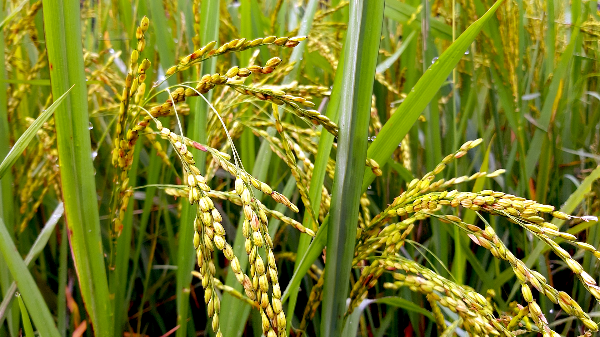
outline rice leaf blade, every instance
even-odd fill
[[[24,133],[19,138],[10,151],[0,164],[0,180],[4,175],[14,164],[35,136],[37,132],[43,125],[53,114],[55,111],[61,104],[67,96],[73,87],[73,86],[62,95],[47,109],[40,114],[40,115]]]
[[[25,264],[28,266],[38,257],[48,242],[58,222],[64,213],[64,207],[62,201],[56,208],[46,223],[30,249],[24,260]],[[6,296],[0,304],[0,327],[5,319],[5,314],[13,298],[13,296],[17,289],[17,284],[13,281],[8,290],[5,294]]]
[[[26,305],[30,308],[36,308],[36,313],[32,318],[35,325],[39,327],[44,327],[39,332],[42,337],[48,336],[53,337],[60,337],[56,325],[48,307],[43,298],[40,290],[28,269],[26,264],[20,256],[18,251],[8,232],[8,231],[2,219],[0,219],[0,251],[7,264],[8,268],[16,283]]]
[[[577,39],[579,35],[579,29],[574,29],[572,33],[570,42],[565,51],[561,56],[557,67],[554,73],[550,84],[541,110],[540,117],[537,121],[538,128],[534,134],[529,147],[526,158],[526,174],[525,181],[532,175],[541,153],[544,137],[544,133],[547,133],[551,119],[554,105],[561,81],[563,81],[569,70],[568,66],[571,61],[574,52]]]
[[[487,22],[503,2],[503,0],[498,0],[484,15],[465,30],[448,49],[444,51],[437,61],[427,70],[389,120],[385,123],[378,136],[368,149],[367,157],[376,160],[382,168],[393,152],[430,101],[436,94],[438,90],[445,82],[452,70],[461,59],[469,46]],[[375,175],[370,170],[366,168],[362,191],[365,191],[374,179]]]
[[[25,334],[26,337],[34,337],[34,333],[32,324],[29,318],[29,316],[27,310],[23,301],[20,295],[18,293],[17,297],[22,316],[22,320]]]
[[[358,219],[359,203],[362,192],[357,182],[362,181],[364,173],[363,166],[366,159],[368,128],[370,117],[372,91],[382,26],[384,4],[377,2],[350,3],[349,23],[344,51],[344,76],[341,83],[342,91],[340,102],[340,133],[338,139],[338,145],[335,176],[332,191],[331,209],[329,213],[330,221],[327,244],[328,251],[325,269],[321,330],[322,336],[339,336],[344,328],[344,315],[349,287],[349,280],[356,236],[356,223]]]
[[[97,336],[111,336],[113,329],[112,309],[110,305],[107,275],[105,267],[96,190],[90,140],[87,90],[81,41],[80,3],[74,0],[62,1],[44,0],[44,18],[48,56],[53,96],[57,98],[61,96],[74,85],[68,100],[56,109],[55,120],[63,198],[70,234],[70,242],[82,296],[92,325]]]

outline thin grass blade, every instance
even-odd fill
[[[8,228],[13,229],[16,215],[14,196],[14,179],[11,170],[8,170],[4,177],[0,177],[0,216],[5,222]],[[0,85],[0,158],[5,158],[11,150],[10,142],[11,132],[8,122],[8,93],[6,84],[3,81]],[[10,277],[10,273],[3,258],[0,255],[0,289],[2,292],[0,298],[4,296],[12,281]],[[16,305],[13,305],[13,309],[8,322],[8,330],[10,336],[16,336],[19,322],[18,317],[18,309]],[[0,69],[0,80],[7,79],[7,69],[3,65]],[[0,34],[0,50],[6,50],[5,39],[4,34]],[[0,7],[0,20],[4,20],[6,13],[5,8]],[[5,54],[3,51],[0,55],[0,64],[5,65]],[[10,234],[13,235],[15,231],[11,230]]]
[[[542,150],[542,143],[550,125],[553,113],[553,108],[558,91],[562,81],[567,74],[569,69],[568,65],[571,61],[574,52],[577,39],[579,35],[579,29],[574,29],[571,35],[571,39],[565,51],[561,56],[559,63],[553,75],[540,115],[536,125],[538,127],[535,132],[526,156],[526,170],[527,176],[522,178],[526,180],[532,175]]]
[[[467,49],[474,40],[485,24],[494,14],[504,0],[498,0],[484,15],[465,30],[461,35],[439,58],[424,74],[402,103],[383,127],[375,140],[369,148],[367,157],[375,160],[381,167],[385,165],[393,152],[437,92],[444,83],[452,70],[461,59]],[[366,168],[362,191],[365,191],[376,176],[370,170]]]
[[[54,231],[54,229],[64,213],[64,207],[62,201],[56,208],[46,223],[30,249],[24,260],[25,264],[28,266],[36,259],[46,246],[50,237]],[[14,297],[13,296],[17,289],[17,284],[13,282],[6,293],[6,296],[0,304],[0,326],[2,326],[8,308]]]
[[[44,9],[43,13],[53,98],[59,98],[74,84],[72,92],[65,103],[58,107],[55,113],[55,123],[63,199],[70,237],[71,248],[82,295],[89,318],[97,336],[112,336],[114,322],[110,305],[108,284],[101,235],[96,187],[90,137],[87,90],[82,47],[80,2],[75,0],[60,1],[52,0],[43,0]]]
[[[377,65],[376,69],[376,73],[382,73],[389,69],[399,58],[405,51],[416,34],[417,33],[413,31],[402,41],[402,45],[389,57]]]
[[[22,318],[23,326],[25,334],[26,337],[34,337],[35,335],[33,329],[33,327],[28,314],[27,310],[23,301],[20,294],[17,294],[18,301],[22,316]]]
[[[0,179],[3,177],[7,170],[11,168],[28,145],[35,136],[37,132],[61,104],[73,87],[73,85],[47,109],[40,114],[40,115],[16,142],[10,151],[0,164]]]
[[[0,30],[9,22],[20,12],[24,5],[28,3],[30,1],[26,0],[23,0],[23,1],[19,3],[17,7],[9,14],[5,17],[3,19],[0,23]]]
[[[41,292],[23,260],[10,236],[6,227],[2,219],[0,219],[0,252],[7,264],[8,268],[16,283],[25,303],[30,308],[36,308],[36,313],[33,317],[34,324],[41,329],[39,332],[42,337],[48,336],[53,337],[60,337],[56,325],[48,307],[43,298]]]
[[[439,89],[445,80],[483,26],[493,15],[496,9],[502,4],[503,0],[498,0],[487,13],[474,23],[443,53],[432,67],[426,72],[383,128],[369,148],[367,157],[375,159],[382,168],[425,107],[435,94],[435,90]],[[293,275],[282,297],[283,302],[289,297],[291,292],[299,286],[300,282],[314,261],[319,256],[327,241],[327,234],[322,233],[328,231],[329,222],[326,218],[310,246],[300,259],[300,263]],[[366,191],[375,176],[368,168],[364,177],[362,192]],[[445,73],[438,74],[438,70]]]
[[[328,229],[327,254],[323,295],[323,304],[321,330],[322,336],[339,336],[343,329],[350,275],[355,243],[361,191],[357,182],[362,181],[364,173],[363,165],[365,164],[373,85],[382,27],[384,5],[382,1],[366,2],[356,1],[350,3],[350,16],[344,53],[345,57],[342,84],[342,96],[340,102],[340,130],[330,213],[330,225]]]
[[[374,300],[364,299],[348,318],[345,324],[342,336],[358,336],[357,331],[360,317],[368,305],[375,304],[382,304],[403,309],[421,314],[428,318],[433,322],[435,321],[433,314],[429,311],[412,302],[400,297],[385,297]]]

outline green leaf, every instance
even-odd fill
[[[404,181],[404,182],[408,183],[414,179],[414,177],[411,171],[403,166],[403,165],[393,160],[389,162],[388,163],[393,170],[395,170]]]
[[[172,35],[170,31],[169,22],[166,16],[167,11],[164,6],[163,2],[159,1],[148,1],[148,7],[150,11],[152,23],[150,26],[156,36],[156,46],[160,51],[160,64],[165,71],[170,67],[175,64],[175,43]],[[175,84],[171,81],[169,81],[170,84]]]
[[[315,213],[319,211],[322,195],[322,188],[325,178],[326,170],[334,140],[334,136],[327,132],[321,132],[318,144],[318,148],[314,163],[314,168],[310,183],[309,194],[311,204]],[[342,94],[341,85],[344,75],[343,71],[344,67],[344,53],[341,54],[335,74],[332,93],[327,106],[326,115],[332,121],[337,122],[339,118],[340,112],[339,105]],[[286,288],[286,292],[289,296],[288,312],[294,312],[299,289],[299,282],[294,282],[293,287]],[[299,256],[304,256],[311,244],[311,238],[307,236],[301,236],[296,253]],[[311,229],[315,228],[314,222],[308,211],[304,213],[303,226]],[[287,319],[288,335],[291,328],[292,316],[288,314]],[[294,264],[294,271],[296,271],[304,260],[297,259]],[[310,262],[317,258],[319,254],[317,254]]]
[[[415,312],[423,315],[427,317],[433,321],[435,320],[433,314],[429,311],[423,308],[412,302],[400,297],[384,297],[378,299],[374,301],[376,303],[385,304],[396,307]]]
[[[465,52],[488,20],[492,18],[498,7],[502,4],[504,0],[498,0],[482,17],[467,28],[449,48],[440,55],[439,59],[427,70],[384,126],[373,143],[369,146],[367,157],[376,160],[382,168],[385,165],[398,145],[443,84],[456,65],[462,58]],[[366,191],[375,176],[368,167],[365,171],[365,177],[362,190]]]
[[[0,216],[4,221],[7,227],[11,229],[10,235],[14,235],[15,221],[15,216],[18,211],[15,206],[13,174],[9,169],[0,180]],[[8,122],[8,86],[4,83],[0,83],[0,158],[6,157],[11,149],[11,131],[15,131]],[[8,319],[8,331],[10,336],[14,336],[18,335],[19,318],[19,312],[18,305],[12,305],[12,309]],[[0,256],[0,288],[4,293],[11,283],[10,273],[3,259]],[[7,50],[5,44],[5,35],[0,33],[0,50]],[[0,67],[0,79],[7,78],[7,71],[6,67]],[[5,8],[0,7],[0,20],[3,20],[5,16]],[[0,64],[5,64],[5,53],[0,53]]]
[[[0,77],[0,82],[18,84],[38,85],[39,86],[50,86],[51,84],[49,79],[37,79],[29,80],[9,79],[1,79]],[[99,83],[101,82],[97,81],[95,81]]]
[[[23,7],[23,6],[29,2],[28,0],[23,0],[13,11],[0,22],[0,30],[18,14]]]
[[[24,262],[28,266],[37,258],[46,246],[47,243],[53,232],[56,225],[64,213],[64,207],[62,201],[56,208],[42,229],[42,230],[36,239],[25,258]],[[14,297],[13,296],[17,289],[17,285],[14,281],[5,293],[5,297],[0,305],[0,326],[2,326],[8,308]]]
[[[383,73],[393,65],[403,53],[405,51],[416,34],[416,32],[414,31],[409,34],[407,38],[403,40],[401,46],[389,57],[385,60],[378,64],[376,68],[376,73]]]
[[[375,301],[366,299],[365,298],[347,319],[343,331],[342,336],[356,336],[358,327],[362,313],[366,307]]]
[[[330,223],[328,230],[327,251],[321,323],[321,336],[338,336],[342,331],[350,278],[355,243],[361,191],[358,182],[363,180],[371,106],[371,99],[382,26],[384,5],[382,1],[350,2],[349,23],[344,51],[344,64],[341,88],[339,133],[335,175],[332,191],[331,206],[329,211]]]
[[[129,307],[129,301],[124,301],[127,284],[127,278],[131,256],[131,244],[133,232],[133,209],[134,203],[130,202],[125,212],[125,216],[122,223],[122,229],[121,234],[117,239],[116,249],[113,253],[114,264],[114,268],[109,268],[109,289],[111,296],[111,306],[115,316],[114,335],[122,335],[122,331],[127,319],[127,315],[123,314]],[[139,164],[139,157],[142,146],[142,142],[137,142],[134,151],[132,163],[128,173],[129,185],[133,188],[136,184]]]
[[[385,297],[374,300],[364,299],[347,319],[343,331],[342,336],[357,336],[357,332],[358,326],[362,313],[367,306],[371,304],[385,304],[391,306],[400,308],[421,314],[433,321],[435,321],[433,314],[430,312],[412,302],[400,297]]]
[[[487,20],[491,18],[496,9],[504,0],[498,0],[490,10],[481,18],[470,26],[439,58],[417,83],[414,88],[380,132],[374,143],[370,146],[367,157],[375,159],[381,167],[385,164],[425,107],[433,97],[453,68],[458,62],[468,47]],[[326,218],[313,241],[300,260],[299,266],[295,271],[282,297],[284,302],[298,286],[315,259],[320,255],[327,241],[327,232],[329,224],[328,218]],[[368,168],[364,179],[362,191],[366,191],[375,176]],[[437,73],[443,71],[443,75]]]
[[[395,0],[385,0],[385,16],[390,18],[400,23],[406,24],[415,29],[421,29],[421,5],[419,8],[415,8],[406,3]],[[430,18],[429,21],[431,32],[436,36],[448,40],[452,40],[452,28],[448,25],[440,20],[435,18]]]
[[[554,73],[545,98],[539,118],[536,124],[537,128],[531,141],[529,149],[526,156],[526,172],[527,176],[522,178],[526,180],[532,175],[542,150],[543,141],[549,128],[553,112],[553,108],[559,88],[561,82],[569,72],[569,63],[571,62],[579,32],[579,29],[574,29],[571,35],[571,39],[569,44],[560,58],[559,63]]]
[[[52,92],[53,97],[57,98],[64,94],[75,83],[69,99],[55,111],[56,136],[61,177],[62,194],[70,237],[71,251],[76,268],[82,298],[95,334],[102,337],[112,336],[114,319],[110,300],[100,225],[94,167],[92,160],[91,142],[89,126],[88,97],[82,47],[81,10],[79,0],[43,0],[43,14]]]
[[[56,100],[54,102],[51,106],[40,114],[40,115],[31,125],[16,142],[10,151],[0,164],[0,179],[3,177],[7,170],[11,168],[28,145],[35,136],[37,132],[50,117],[67,96],[73,87],[72,85],[63,95]]]
[[[40,336],[60,337],[53,318],[33,277],[29,271],[26,264],[21,257],[9,234],[7,229],[2,219],[0,219],[0,253],[4,258],[9,270],[15,281],[27,307],[36,309],[36,314],[32,317],[36,326],[41,328],[39,331]]]
[[[34,333],[31,321],[30,321],[28,313],[20,294],[17,294],[20,309],[21,309],[23,325],[26,337],[35,337]]]
[[[282,296],[282,302],[286,301],[290,295],[291,291],[298,288],[302,279],[312,264],[322,253],[323,248],[326,246],[328,234],[327,236],[329,224],[329,215],[324,220],[322,225],[317,232],[315,237],[302,257],[287,287]]]

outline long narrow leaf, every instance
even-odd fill
[[[328,229],[327,252],[321,326],[321,335],[326,336],[339,336],[344,326],[343,322],[354,250],[361,193],[359,182],[363,179],[367,147],[368,127],[370,118],[371,98],[380,40],[384,6],[381,1],[357,2],[350,2],[350,15],[344,54],[345,56],[340,107],[341,113],[335,176],[332,192],[330,215],[330,225]]]
[[[14,180],[11,170],[8,170],[6,174],[0,178],[0,216],[4,221],[7,227],[11,229],[15,229],[15,202],[13,193],[14,191]],[[10,137],[11,139],[11,128],[8,122],[8,92],[6,83],[0,83],[0,158],[5,158],[11,150]],[[3,297],[12,281],[4,259],[0,256],[0,288]],[[8,323],[8,329],[11,336],[17,335],[18,325],[18,309],[16,305],[13,305],[14,310],[10,310],[15,314],[11,314]],[[0,79],[5,79],[7,76],[7,69],[3,65],[0,69]],[[0,50],[5,50],[5,34],[0,34]],[[6,13],[6,9],[0,6],[0,20],[4,20]],[[5,51],[0,54],[0,64],[5,65]],[[14,230],[10,230],[10,234],[14,235]]]
[[[50,217],[27,254],[24,260],[25,264],[28,266],[36,259],[45,247],[58,222],[64,213],[64,207],[62,201],[56,208]],[[7,292],[5,292],[5,297],[0,305],[0,326],[2,325],[8,308],[17,289],[17,285],[14,281],[10,286]]]
[[[317,213],[321,204],[322,194],[322,188],[326,174],[326,170],[334,140],[334,136],[327,132],[322,132],[319,139],[317,155],[315,161],[314,168],[310,183],[309,192],[310,201],[314,212]],[[339,106],[342,92],[341,87],[343,77],[344,55],[342,52],[335,75],[332,93],[327,108],[326,114],[328,118],[335,122],[339,120],[340,111]],[[299,289],[299,281],[292,288],[288,287],[285,292],[289,295],[288,312],[294,312]],[[306,253],[312,240],[307,236],[301,236],[297,250],[297,255],[302,257]],[[303,226],[314,229],[314,222],[308,211],[304,213]],[[288,314],[287,321],[288,333],[291,328],[292,316]],[[294,264],[294,271],[296,271],[302,261],[297,259]],[[316,256],[310,261],[314,261]]]
[[[34,333],[32,324],[29,318],[29,316],[27,310],[20,294],[17,294],[19,306],[22,314],[23,328],[24,326],[25,336],[28,337],[34,337]]]
[[[394,20],[401,23],[408,24],[412,27],[419,29],[421,26],[421,17],[420,13],[422,9],[415,8],[406,3],[395,0],[387,0],[386,2],[385,15]],[[429,22],[433,33],[438,36],[446,40],[452,40],[452,28],[441,20],[437,19],[431,19]]]
[[[389,57],[381,63],[377,65],[376,70],[377,73],[382,73],[386,71],[390,67],[394,64],[407,48],[412,40],[417,33],[413,31],[414,32],[410,33],[406,39],[403,39],[401,46]]]
[[[101,235],[94,170],[92,159],[89,123],[87,90],[82,47],[80,2],[75,0],[58,1],[54,0],[44,0],[44,22],[52,88],[52,93],[55,98],[60,97],[75,83],[75,86],[66,104],[61,105],[55,112],[55,122],[61,179],[62,193],[70,236],[71,248],[84,303],[96,336],[111,336],[113,331],[112,309],[109,300],[109,294]]]
[[[436,62],[424,75],[380,132],[368,151],[367,157],[375,159],[382,167],[386,162],[422,111],[435,94],[435,90],[439,89],[453,68],[458,62],[486,21],[490,19],[503,0],[498,0],[486,14],[468,28],[439,58]],[[327,218],[323,223],[317,235],[306,252],[301,258],[299,266],[295,271],[282,297],[282,301],[286,300],[292,291],[298,287],[302,278],[306,273],[315,259],[319,256],[327,241],[327,236],[324,232],[328,230],[329,223]],[[364,177],[362,191],[366,191],[368,187],[375,177],[369,168]],[[438,69],[444,72],[443,76],[437,73]]]
[[[0,179],[3,177],[7,170],[11,168],[28,145],[35,136],[37,132],[50,117],[58,107],[59,107],[73,87],[73,86],[62,95],[47,109],[40,114],[40,115],[30,126],[17,141],[7,155],[0,164]]]
[[[9,22],[20,12],[24,5],[28,3],[28,0],[22,0],[17,7],[13,9],[13,11],[0,22],[0,30],[2,30],[5,25]]]
[[[525,180],[532,175],[538,160],[543,149],[542,145],[545,135],[548,131],[553,113],[553,108],[556,97],[559,90],[560,83],[567,74],[569,69],[568,65],[572,58],[574,52],[577,39],[579,33],[579,29],[574,29],[572,33],[570,42],[565,51],[560,58],[558,66],[552,78],[552,80],[549,86],[547,95],[542,108],[540,117],[537,122],[537,127],[530,145],[526,158],[526,169],[527,177],[523,177]]]
[[[383,304],[404,309],[410,311],[421,314],[433,321],[435,321],[433,314],[429,311],[412,302],[400,297],[385,297],[374,300],[363,300],[348,318],[344,327],[342,336],[357,336],[357,330],[360,317],[368,305],[373,304]]]
[[[452,70],[461,59],[467,49],[474,40],[485,24],[494,14],[504,0],[498,0],[480,19],[476,21],[454,42],[424,74],[402,103],[383,127],[375,140],[369,148],[367,156],[378,162],[382,168],[393,152],[445,81]],[[376,176],[370,170],[366,168],[362,191],[365,191]]]
[[[4,258],[21,294],[26,305],[30,308],[36,308],[36,314],[32,316],[35,324],[39,329],[40,336],[60,337],[52,316],[33,277],[29,271],[26,264],[21,257],[9,234],[4,222],[0,218],[0,252]]]

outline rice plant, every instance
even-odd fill
[[[537,336],[591,336],[596,334],[600,288],[597,284],[600,234],[597,228],[598,130],[598,9],[595,2],[453,0],[317,1],[91,1],[5,1],[0,9],[0,63],[0,335],[97,336],[399,336]]]

